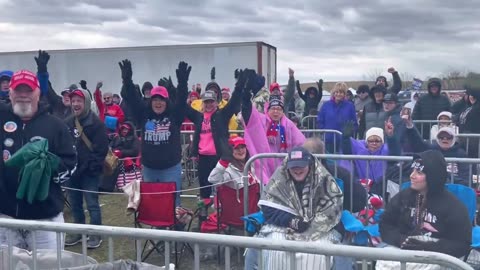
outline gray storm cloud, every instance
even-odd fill
[[[288,74],[287,68],[291,67],[296,70],[296,78],[312,81],[322,77],[327,80],[348,80],[361,79],[363,75],[374,69],[386,70],[389,66],[395,66],[397,70],[421,77],[439,74],[450,68],[480,71],[480,63],[472,60],[480,57],[480,22],[477,18],[480,13],[480,1],[393,1],[377,0],[353,1],[341,0],[332,2],[308,0],[304,1],[271,0],[267,1],[224,1],[216,0],[194,1],[168,1],[146,0],[135,1],[103,0],[47,0],[43,1],[19,0],[0,3],[0,8],[5,11],[0,18],[2,41],[0,45],[0,51],[102,47],[249,41],[264,41],[278,47],[278,66],[279,82],[286,82]]]

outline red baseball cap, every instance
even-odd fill
[[[270,86],[270,93],[274,91],[276,89],[278,89],[280,92],[281,88],[280,90],[280,85],[277,83],[272,83]]]
[[[166,88],[162,86],[155,86],[151,91],[151,98],[153,98],[155,96],[160,96],[166,99],[170,98],[168,92]]]
[[[239,136],[234,136],[236,137],[231,137],[229,140],[229,144],[234,148],[236,148],[241,145],[246,145],[245,139]]]
[[[10,85],[9,86],[10,88],[15,90],[18,86],[22,84],[26,85],[32,89],[32,90],[36,90],[37,88],[39,91],[40,85],[38,79],[35,74],[30,71],[26,70],[21,70],[14,73],[10,81]]]
[[[69,95],[69,97],[76,96],[78,96],[85,99],[85,95],[83,91],[79,89],[75,89],[77,90],[73,90]]]

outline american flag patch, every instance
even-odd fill
[[[302,159],[303,155],[304,154],[300,151],[292,151],[290,155],[290,158],[293,159]]]

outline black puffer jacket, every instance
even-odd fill
[[[421,195],[410,187],[401,191],[393,197],[386,207],[379,224],[382,240],[388,244],[399,248],[408,236],[429,236],[439,239],[437,242],[425,242],[419,249],[429,251],[443,253],[456,257],[461,257],[467,255],[470,250],[472,226],[466,206],[460,201],[450,192],[444,187],[447,176],[446,163],[441,153],[437,151],[429,151],[419,153],[415,158],[422,158],[424,167],[423,171],[426,175],[427,186],[428,190],[425,199],[425,208],[422,223],[416,225],[415,218],[416,206]],[[427,228],[432,226],[434,230]]]
[[[445,96],[441,95],[441,81],[436,78],[431,78],[428,83],[428,94],[420,97],[415,106],[413,111],[412,118],[414,120],[436,120],[439,113],[443,111],[450,111],[451,107],[450,100]],[[431,125],[427,123],[423,125],[423,129],[420,124],[416,126],[419,130],[423,130],[423,139],[430,139],[430,129]],[[439,91],[435,94],[431,92],[431,87],[434,83],[439,87]]]
[[[373,127],[384,128],[384,123],[386,119],[386,113],[383,108],[383,103],[376,103],[373,97],[373,101],[367,104],[363,110],[363,113],[359,123],[359,132],[360,138],[364,138],[366,131]]]

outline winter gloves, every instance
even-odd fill
[[[39,50],[38,55],[38,57],[34,57],[35,61],[37,65],[37,69],[38,73],[46,73],[47,71],[47,65],[50,58],[50,55],[45,51]]]
[[[214,81],[215,79],[216,74],[216,70],[215,67],[212,67],[211,72],[211,80]]]
[[[344,138],[348,138],[353,137],[354,133],[354,122],[352,121],[346,121],[344,125],[343,124],[343,129],[342,134]]]
[[[85,80],[81,80],[79,83],[82,89],[87,90],[87,82]]]
[[[181,61],[183,62],[180,62],[176,71],[177,80],[179,85],[184,84],[182,85],[187,85],[189,77],[192,67],[187,64],[188,63]]]
[[[124,83],[127,82],[132,82],[132,77],[133,75],[132,68],[130,60],[126,59],[119,62],[119,67],[120,65],[122,79]]]
[[[321,92],[322,94],[323,88],[323,79],[320,79],[317,83],[318,89],[320,94]]]

